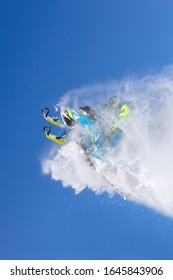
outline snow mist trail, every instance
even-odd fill
[[[159,74],[142,78],[129,77],[120,81],[114,81],[100,85],[91,85],[68,92],[61,100],[60,107],[70,106],[76,110],[79,106],[88,105],[95,109],[98,113],[100,103],[106,103],[112,95],[117,95],[124,99],[129,105],[132,111],[131,116],[127,123],[120,123],[119,126],[124,132],[124,136],[118,148],[110,148],[105,155],[107,163],[108,161],[113,168],[109,168],[102,162],[96,159],[96,170],[94,171],[85,160],[77,145],[72,141],[65,146],[61,147],[56,145],[45,158],[42,163],[44,173],[51,174],[52,179],[57,180],[61,180],[64,186],[71,186],[78,193],[87,187],[91,189],[98,194],[106,191],[112,196],[118,193],[125,198],[138,202],[155,209],[169,216],[173,216],[173,80],[172,78],[173,70],[172,66],[166,68]],[[77,132],[73,131],[74,137]],[[109,119],[109,115],[104,117]]]

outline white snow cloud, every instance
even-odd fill
[[[97,194],[101,193],[105,191],[112,195],[118,193],[131,200],[136,201],[153,208],[167,215],[173,216],[173,77],[173,66],[165,67],[160,73],[154,75],[141,78],[134,77],[129,77],[120,81],[111,81],[107,83],[87,86],[68,92],[61,101],[61,106],[69,105],[76,109],[80,106],[85,105],[90,105],[97,111],[100,103],[106,103],[112,95],[117,95],[121,97],[130,104],[132,111],[132,115],[127,125],[121,125],[125,135],[119,149],[112,148],[106,155],[107,159],[115,167],[116,172],[106,167],[106,164],[100,162],[96,163],[96,172],[91,168],[73,141],[62,147],[55,145],[54,149],[47,154],[42,162],[43,171],[47,174],[51,174],[52,179],[62,181],[63,186],[71,186],[78,193],[87,187],[91,189]]]

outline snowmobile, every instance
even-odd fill
[[[96,115],[95,111],[89,106],[78,107],[78,110],[74,110],[67,107],[61,114],[59,117],[50,117],[49,114],[50,111],[49,108],[42,108],[42,113],[45,120],[54,125],[65,130],[58,136],[51,134],[51,126],[44,126],[44,133],[47,138],[61,145],[67,144],[70,137],[71,133],[74,129],[77,126],[82,128],[82,132],[79,136],[77,143],[82,149],[85,157],[93,166],[93,159],[101,160],[105,160],[104,156],[107,148],[111,146],[112,147],[118,146],[123,134],[122,130],[118,127],[116,123],[113,124],[109,132],[105,132],[102,122],[103,121],[102,117]],[[123,102],[121,102],[119,98],[115,96],[112,96],[107,104],[102,104],[102,111],[105,112],[106,110],[110,112],[112,111],[112,114],[116,114],[120,120],[128,117],[130,110],[127,104]]]

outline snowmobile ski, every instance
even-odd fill
[[[49,126],[45,126],[44,128],[43,126],[44,133],[47,138],[61,145],[65,145],[66,143],[66,141],[60,137],[57,137],[57,136],[50,133],[51,131],[51,127]]]
[[[42,108],[42,112],[43,116],[45,119],[47,121],[53,124],[54,125],[58,126],[59,127],[63,128],[65,126],[60,122],[59,122],[58,118],[50,117],[49,114],[49,110],[50,112],[49,108]]]

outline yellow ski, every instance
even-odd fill
[[[42,129],[44,129],[44,133],[46,137],[50,140],[55,142],[61,145],[65,145],[66,143],[66,142],[63,138],[57,137],[57,136],[50,133],[51,129],[51,128],[50,126],[46,126]]]
[[[58,126],[59,127],[63,128],[65,126],[63,124],[59,122],[57,118],[50,117],[48,116],[49,112],[49,108],[42,108],[42,112],[43,116],[45,119],[47,121],[53,124],[54,125]]]

